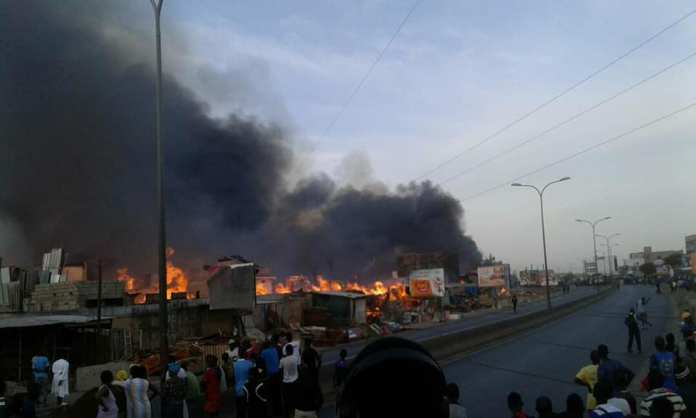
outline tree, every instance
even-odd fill
[[[682,254],[680,253],[674,253],[664,258],[664,263],[672,267],[672,269],[676,269],[682,266]]]
[[[655,275],[656,271],[656,267],[653,263],[649,262],[645,263],[639,267],[639,269],[644,276],[650,276]]]

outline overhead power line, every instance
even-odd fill
[[[631,55],[663,34],[681,23],[688,18],[696,13],[696,9],[693,9],[638,44],[612,60],[606,64],[551,98],[484,138],[480,141],[457,154],[449,158],[423,174],[413,179],[412,181],[417,181],[429,176],[443,167],[458,159],[467,153],[492,140],[508,130],[512,127],[525,120],[592,79],[625,58]]]
[[[685,57],[665,67],[645,78],[629,86],[591,106],[554,125],[535,135],[480,162],[455,174],[438,183],[441,185],[445,184],[473,171],[528,144],[539,139],[548,134],[574,121],[642,85],[658,77],[664,73],[689,60],[696,57],[696,50]]]
[[[359,92],[372,73],[376,66],[380,63],[386,52],[396,38],[422,0],[416,0],[396,29],[389,40],[379,53],[366,72],[360,80],[334,117],[324,130],[322,136],[318,141],[322,141],[331,130],[339,119],[340,119],[355,97]]]
[[[637,132],[652,126],[696,107],[696,100],[687,105],[643,124],[620,134],[606,139],[574,153],[516,177],[472,195],[459,200],[464,201],[470,200],[493,191],[507,186],[522,179],[575,158],[613,142],[623,139]]]

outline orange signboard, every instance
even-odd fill
[[[431,280],[427,279],[411,279],[410,286],[411,296],[417,298],[421,297],[424,298],[429,298],[433,296],[433,291],[432,287]]]

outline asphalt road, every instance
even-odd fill
[[[638,374],[654,350],[652,342],[655,336],[664,332],[671,312],[665,296],[655,294],[655,287],[633,286],[624,286],[621,290],[597,303],[564,318],[511,340],[443,365],[447,379],[458,384],[461,392],[460,402],[467,408],[469,417],[507,417],[506,396],[512,390],[522,394],[528,412],[538,415],[533,410],[536,397],[546,395],[552,399],[555,410],[560,411],[564,409],[566,396],[574,391],[585,397],[585,391],[573,383],[575,373],[583,366],[589,363],[589,352],[600,344],[608,344],[610,351],[610,356],[620,361]],[[623,322],[625,315],[640,296],[651,297],[647,310],[649,319],[655,326],[642,332],[643,354],[628,354],[626,350],[627,330]]]
[[[420,342],[441,336],[476,328],[531,313],[546,309],[546,299],[519,305],[516,315],[510,308],[499,310],[474,311],[463,315],[461,319],[424,328],[405,331],[394,335]],[[368,342],[362,341],[342,345],[338,347],[322,351],[322,360],[325,365],[332,365],[338,360],[340,349],[345,348],[349,354],[349,359],[353,359]],[[596,293],[596,289],[588,287],[573,288],[569,294],[557,294],[552,297],[552,304],[556,307]]]

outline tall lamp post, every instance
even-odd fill
[[[155,127],[156,135],[155,141],[156,149],[156,182],[158,213],[158,267],[159,289],[159,317],[160,351],[161,383],[164,384],[168,361],[168,330],[166,252],[166,234],[165,211],[163,154],[161,136],[161,112],[162,102],[161,98],[162,80],[161,38],[160,23],[160,16],[164,0],[150,0],[154,12],[155,24],[156,62],[156,123]]]
[[[545,191],[550,185],[570,180],[570,177],[563,177],[563,178],[550,182],[540,189],[533,185],[514,183],[510,186],[517,187],[526,187],[534,189],[538,193],[540,201],[541,222],[544,263],[546,287],[547,308],[551,310],[551,301],[550,290],[549,275],[546,244],[545,233],[544,212],[543,195]]]
[[[592,230],[593,241],[594,261],[595,268],[598,272],[597,256],[596,233],[596,226],[601,222],[608,220],[612,218],[611,216],[607,216],[596,220],[595,221],[591,221],[583,219],[576,219],[576,222],[582,223],[586,223],[591,226]]]
[[[611,257],[611,247],[612,249],[611,239],[621,235],[620,233],[615,233],[608,235],[596,234],[596,237],[603,238],[605,241],[607,249],[607,254],[609,265],[608,272],[611,277],[613,274],[612,272],[611,261],[613,261],[608,259]]]

